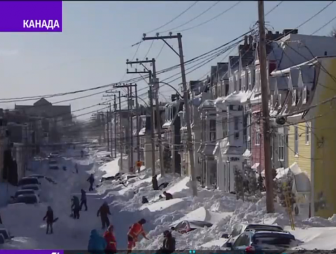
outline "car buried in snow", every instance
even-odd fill
[[[182,221],[177,223],[171,227],[171,230],[175,231],[181,234],[184,234],[197,229],[206,227],[208,228],[212,227],[213,224],[205,221],[189,220],[184,220]]]
[[[35,177],[31,177],[31,176],[29,177],[24,177],[18,182],[18,186],[21,186],[19,187],[26,185],[38,185],[42,184],[37,180],[39,179]]]
[[[283,253],[287,250],[294,246],[297,246],[296,240],[294,236],[288,232],[274,231],[257,231],[252,229],[245,231],[241,234],[233,241],[227,242],[224,246],[232,251],[238,251],[241,253],[260,253],[279,254]]]
[[[10,201],[10,204],[21,204],[19,203],[28,204],[36,204],[40,203],[39,197],[35,194],[26,194],[24,195],[20,195],[16,198],[15,199]]]
[[[261,231],[283,232],[284,232],[283,228],[277,225],[261,224],[243,224],[239,223],[233,226],[231,233],[228,234],[226,233],[223,234],[222,237],[228,239],[228,242],[231,242],[236,240],[240,235],[246,231],[250,230]]]
[[[19,188],[19,190],[33,190],[37,196],[40,196],[41,189],[40,189],[39,185],[33,184],[29,185],[24,185]]]

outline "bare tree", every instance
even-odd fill
[[[331,30],[329,35],[332,37],[335,37],[336,39],[336,28],[334,27],[333,26],[332,30]]]

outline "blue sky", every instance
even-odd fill
[[[142,34],[162,25],[176,16],[194,2],[108,2],[88,1],[86,2],[63,2],[63,33],[0,33],[0,70],[1,98],[28,96],[64,92],[94,87],[120,81],[126,70],[126,58],[131,59],[135,52],[136,48],[130,46],[142,38]],[[232,10],[212,21],[200,27],[183,32],[184,55],[186,60],[212,49],[229,41],[247,31],[257,21],[257,2],[241,2]],[[277,31],[294,28],[313,15],[328,3],[323,1],[292,2],[288,1],[283,3],[265,18],[271,28]],[[310,34],[333,18],[336,12],[336,4],[332,4],[329,8],[299,29],[300,34]],[[193,18],[215,2],[199,2],[187,12],[170,24],[158,31],[164,31],[177,26]],[[224,2],[219,3],[208,12],[180,29],[189,28],[213,17],[237,2]],[[179,59],[168,47],[164,47],[157,61],[158,70],[177,64]],[[71,102],[73,111],[102,101],[101,94],[84,99]],[[187,80],[200,78],[210,70],[210,63],[188,75]],[[157,57],[163,42],[155,41],[147,57],[151,58]],[[142,59],[146,54],[151,42],[145,41],[139,48],[137,58]],[[336,26],[336,20],[320,31],[317,35],[328,35],[333,26]],[[88,93],[52,98],[51,102],[63,100],[92,93]],[[265,12],[276,6],[279,2],[265,2]],[[161,92],[168,100],[171,89],[163,86]],[[162,79],[176,73],[173,71],[159,76]],[[74,113],[79,114],[98,109],[98,107]],[[14,103],[0,105],[5,108],[13,107]],[[171,40],[173,47],[177,49],[177,41]],[[32,104],[32,100],[16,104]],[[218,57],[212,63],[219,62],[223,57]],[[143,82],[138,82],[140,88],[147,84]],[[132,75],[125,75],[124,79],[132,78]],[[175,80],[174,85],[181,82]]]

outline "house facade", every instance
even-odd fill
[[[318,57],[311,60],[289,68],[279,71],[273,72],[271,76],[285,76],[288,80],[290,84],[289,96],[287,98],[276,117],[283,127],[288,129],[287,143],[288,149],[288,159],[289,169],[295,173],[296,185],[294,190],[297,197],[295,206],[297,215],[310,216],[319,216],[327,218],[336,212],[336,198],[334,197],[335,187],[332,180],[336,177],[335,171],[333,166],[336,161],[333,152],[335,148],[334,136],[333,133],[336,126],[336,122],[331,115],[335,114],[335,108],[331,99],[336,96],[336,92],[334,88],[334,81],[336,62],[336,57],[324,57]],[[291,75],[294,69],[298,71],[297,79],[292,79]]]
[[[162,138],[164,165],[166,172],[176,173],[181,174],[181,157],[180,153],[182,150],[180,130],[181,128],[181,116],[179,113],[183,108],[183,101],[178,95],[174,94],[171,96],[172,102],[166,104],[165,109],[164,121],[162,127],[164,133]]]

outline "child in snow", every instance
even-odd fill
[[[91,233],[88,245],[88,250],[91,254],[100,253],[104,253],[105,250],[107,246],[107,244],[104,238],[98,234],[98,231],[94,229],[94,230],[91,231]]]

